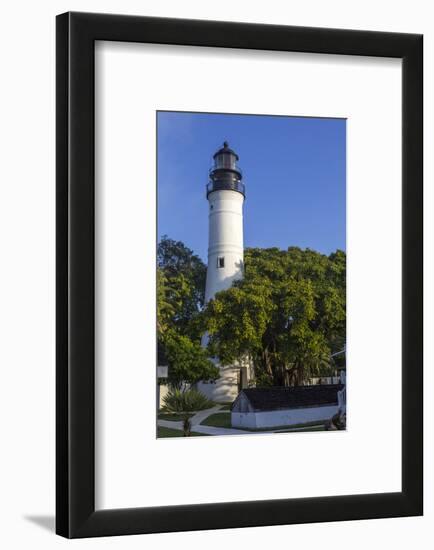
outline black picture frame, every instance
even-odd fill
[[[158,18],[86,13],[65,13],[57,17],[56,47],[57,185],[56,352],[57,371],[56,382],[56,533],[69,538],[274,525],[423,515],[422,387],[422,233],[423,121],[422,116],[423,40],[422,35]],[[205,504],[126,509],[95,510],[94,343],[95,332],[94,155],[94,46],[96,40],[236,48],[400,58],[403,70],[402,91],[402,221],[403,225],[402,246],[402,492],[390,493]]]

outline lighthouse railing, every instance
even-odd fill
[[[241,168],[237,165],[219,166],[221,165],[214,165],[209,168],[209,173],[210,177],[214,172],[229,171],[234,172],[239,173],[241,177],[243,173]]]
[[[207,195],[213,191],[224,190],[233,190],[241,193],[245,196],[245,187],[243,183],[239,181],[231,182],[218,182],[210,181],[206,186]]]

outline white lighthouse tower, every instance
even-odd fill
[[[222,147],[213,156],[214,162],[209,174],[209,182],[206,188],[206,194],[209,205],[209,237],[208,260],[205,299],[206,303],[213,298],[217,292],[228,289],[234,281],[243,277],[244,262],[243,253],[243,206],[245,198],[245,188],[242,182],[242,173],[237,164],[239,157],[229,146],[225,141]],[[215,382],[199,382],[199,390],[204,393],[211,399],[218,402],[232,401],[237,395],[241,387],[247,383],[247,369],[241,365],[221,366],[216,358],[216,363],[220,369],[220,378]],[[207,334],[203,339],[203,345],[207,344]]]

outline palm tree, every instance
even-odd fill
[[[191,436],[191,419],[192,413],[212,407],[214,403],[206,398],[202,393],[194,389],[183,391],[179,389],[172,389],[163,399],[163,411],[171,413],[180,413],[183,417],[183,426],[184,436]]]

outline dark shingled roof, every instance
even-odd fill
[[[337,392],[343,388],[343,384],[337,384],[333,385],[322,385],[283,387],[255,388],[248,388],[241,391],[245,394],[255,411],[268,411],[285,409],[298,408],[337,404]]]

